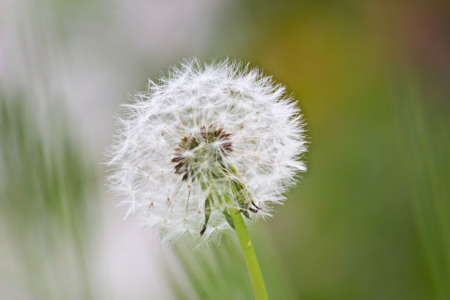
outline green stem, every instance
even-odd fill
[[[254,248],[241,213],[235,208],[230,208],[229,212],[233,220],[234,225],[241,247],[243,251],[249,273],[252,284],[254,290],[255,300],[268,300],[268,297],[263,278],[259,264],[255,253]]]

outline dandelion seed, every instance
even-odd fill
[[[234,209],[246,217],[247,222],[270,216],[274,205],[281,203],[284,198],[283,193],[296,182],[295,175],[305,170],[304,163],[300,159],[306,148],[301,117],[293,99],[285,95],[284,88],[256,70],[228,60],[219,63],[202,64],[195,59],[184,61],[181,66],[172,68],[167,77],[161,78],[159,83],[150,82],[147,91],[136,94],[134,104],[126,105],[127,117],[120,120],[120,128],[108,157],[108,164],[114,169],[109,179],[111,188],[124,197],[120,205],[128,210],[126,215],[134,217],[145,226],[156,228],[162,239],[171,242],[184,237],[206,240],[216,238],[220,232],[233,227],[232,217],[229,212]],[[128,166],[137,166],[133,170]]]

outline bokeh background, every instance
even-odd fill
[[[114,128],[114,116],[134,91],[145,89],[148,78],[155,79],[183,57],[195,57],[209,61],[228,57],[251,63],[287,86],[288,91],[297,99],[307,121],[310,150],[306,158],[309,170],[271,220],[250,226],[271,299],[450,299],[450,4],[444,1],[217,1],[183,0],[174,1],[122,0],[61,1],[53,0],[0,0],[0,299],[252,299],[251,287],[241,252],[233,235],[225,235],[219,244],[195,249],[188,245],[169,248],[161,244],[152,234],[123,219],[121,213],[114,208],[117,199],[105,187],[104,151],[110,143]]]

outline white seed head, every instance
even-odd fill
[[[125,105],[127,112],[126,118],[119,118],[120,127],[108,156],[108,164],[114,168],[109,178],[111,188],[124,197],[119,206],[126,208],[126,216],[133,216],[142,224],[156,229],[162,239],[169,241],[175,241],[183,237],[198,238],[206,241],[217,238],[223,230],[231,228],[225,212],[231,207],[237,208],[249,221],[270,216],[274,205],[282,202],[284,192],[296,182],[295,175],[306,170],[305,165],[300,159],[306,148],[301,117],[293,99],[285,96],[285,89],[255,69],[227,60],[219,63],[201,64],[195,59],[184,61],[181,66],[172,68],[167,76],[160,79],[159,83],[150,82],[147,91],[135,95],[133,104]]]

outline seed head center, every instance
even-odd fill
[[[175,163],[175,174],[183,176],[181,180],[186,181],[189,179],[193,180],[205,174],[213,174],[220,170],[225,164],[224,158],[231,152],[233,151],[232,142],[230,138],[231,134],[214,125],[210,125],[209,127],[203,126],[197,132],[184,136],[178,144],[178,148],[174,148],[174,155],[171,161]],[[209,172],[206,172],[208,168]]]

